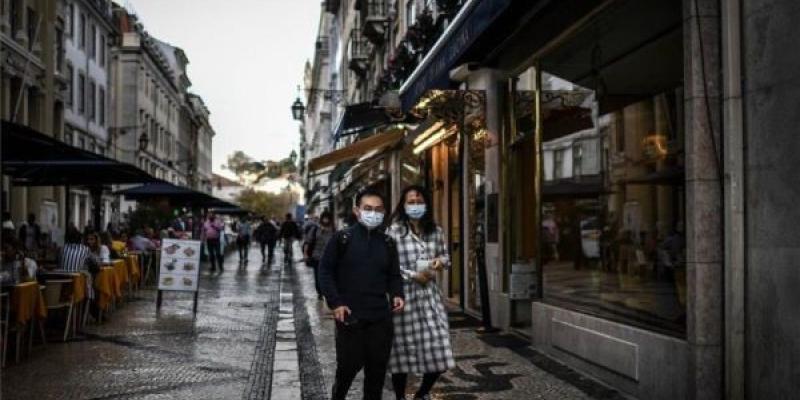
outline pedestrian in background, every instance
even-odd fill
[[[247,263],[249,260],[249,248],[251,244],[251,240],[252,228],[250,221],[247,217],[242,217],[237,226],[237,243],[239,258],[240,263]]]
[[[331,212],[325,211],[320,216],[319,225],[312,228],[306,236],[306,242],[304,248],[304,254],[306,258],[306,264],[314,270],[315,285],[318,301],[323,298],[319,280],[319,263],[328,242],[335,233],[335,228]]]
[[[394,222],[388,232],[397,245],[400,270],[403,278],[406,303],[403,313],[394,314],[394,339],[389,366],[396,398],[405,399],[408,373],[423,374],[422,383],[413,398],[417,399],[429,399],[429,393],[440,375],[455,365],[451,347],[448,317],[442,298],[441,292],[435,281],[436,272],[448,267],[450,263],[442,229],[436,224],[428,207],[429,197],[422,187],[412,186],[403,191],[394,214]]]
[[[206,247],[211,265],[211,273],[217,272],[216,271],[218,263],[220,273],[224,271],[223,263],[224,261],[221,249],[221,245],[220,238],[224,229],[223,223],[213,214],[209,214],[203,225],[202,236],[201,240],[205,242]]]
[[[19,240],[23,247],[28,252],[33,252],[39,249],[41,238],[41,227],[36,221],[36,215],[32,213],[28,214],[26,223],[19,228]]]
[[[392,343],[393,330],[391,313],[403,311],[404,302],[403,285],[398,263],[397,249],[392,239],[381,231],[385,214],[384,201],[378,192],[366,191],[359,194],[353,211],[359,223],[334,235],[325,248],[320,265],[320,285],[328,306],[333,312],[336,326],[335,339],[337,367],[332,396],[334,400],[344,400],[355,376],[363,367],[364,371],[364,399],[380,399]]]
[[[280,238],[283,242],[284,258],[284,264],[291,264],[293,256],[293,246],[294,240],[302,238],[300,229],[293,219],[293,215],[291,213],[287,213],[284,221],[281,225],[280,232]]]
[[[271,265],[274,258],[274,252],[278,236],[278,229],[272,221],[265,217],[264,217],[254,233],[254,238],[260,245],[260,249],[262,257],[262,264]],[[265,257],[265,247],[269,251]]]

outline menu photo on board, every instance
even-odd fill
[[[200,256],[200,249],[201,245],[200,241],[171,239],[164,239],[162,243],[159,273],[159,282],[158,286],[159,290],[183,291],[197,291],[199,278]]]

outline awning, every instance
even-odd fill
[[[243,215],[250,214],[249,211],[238,206],[231,206],[227,207],[216,207],[209,210],[211,212],[215,214],[224,215]]]
[[[673,166],[661,170],[652,172],[643,176],[623,180],[621,183],[631,185],[650,185],[673,186],[681,186],[685,184],[685,177],[684,168],[680,166]]]
[[[399,143],[404,137],[404,132],[400,130],[378,134],[358,141],[346,147],[326,154],[313,159],[309,163],[309,170],[314,171],[324,169],[336,165],[340,163],[357,159],[367,159],[380,154]]]
[[[390,122],[383,109],[374,107],[372,103],[366,102],[347,106],[342,116],[334,130],[334,141],[337,141],[341,137],[362,132],[366,130],[386,124]]]
[[[410,110],[425,93],[432,89],[447,89],[450,85],[449,71],[452,69],[469,47],[513,1],[511,0],[470,0],[462,9],[400,89],[400,94],[404,113]]]
[[[124,195],[126,200],[139,201],[146,200],[165,199],[175,206],[187,206],[206,207],[210,208],[217,207],[226,208],[239,206],[214,197],[205,193],[163,182],[144,185],[122,190],[115,192],[115,194]]]
[[[58,186],[62,185],[91,186],[114,184],[157,182],[160,181],[135,166],[117,161],[70,145],[28,127],[7,121],[2,121],[2,174],[11,176],[13,185],[26,186]]]

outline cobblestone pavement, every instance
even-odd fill
[[[65,343],[54,343],[37,347],[29,358],[2,371],[2,399],[268,399],[315,400],[328,398],[335,370],[333,320],[314,292],[312,270],[299,263],[291,267],[261,268],[259,255],[253,255],[247,268],[238,267],[237,255],[227,257],[225,273],[218,275],[202,274],[199,311],[196,320],[192,319],[190,294],[165,294],[162,312],[156,316],[154,290],[143,290],[131,301],[119,308],[107,323],[89,326],[84,338]],[[451,313],[454,350],[458,366],[443,376],[435,389],[433,399],[619,399],[621,395],[536,352],[526,342],[508,334],[478,336],[475,332],[476,321],[460,313]],[[350,398],[360,400],[362,383],[360,374],[352,388]],[[384,399],[393,399],[387,377]]]

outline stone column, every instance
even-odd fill
[[[690,399],[721,399],[723,392],[723,329],[723,283],[722,252],[723,242],[721,226],[722,217],[720,169],[721,161],[720,135],[722,130],[721,122],[720,69],[720,21],[718,0],[684,0],[684,94],[686,141],[687,264],[687,336],[689,360],[687,392]]]
[[[485,117],[487,134],[485,154],[485,190],[487,196],[500,193],[501,173],[501,139],[502,121],[502,96],[501,87],[504,77],[499,70],[481,69],[471,74],[468,80],[470,90],[483,90],[485,95]],[[498,327],[507,327],[510,306],[507,297],[503,296],[502,287],[504,270],[503,253],[503,235],[504,227],[502,226],[503,204],[498,199],[497,204],[497,214],[498,242],[485,242],[485,258],[488,282],[490,307],[493,326]]]

